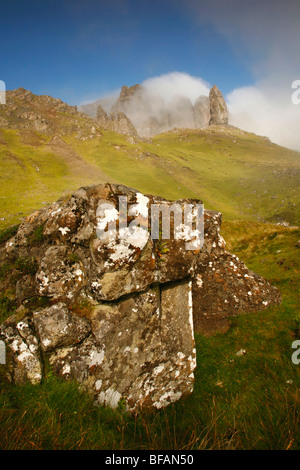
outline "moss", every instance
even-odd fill
[[[11,263],[7,263],[7,262],[0,265],[0,279],[5,279],[11,272],[13,268],[13,265]]]
[[[12,226],[7,228],[0,231],[0,244],[4,243],[14,236],[16,234],[19,227],[19,225],[14,225]]]
[[[16,261],[14,265],[14,268],[22,275],[28,274],[33,275],[35,275],[38,269],[38,264],[35,258],[19,257]]]
[[[6,293],[4,294],[0,294],[0,324],[4,322],[8,317],[14,314],[16,309],[15,302],[13,296]]]
[[[50,298],[42,296],[34,296],[27,300],[26,301],[26,309],[31,310],[36,310],[50,306],[52,303]]]
[[[70,265],[72,265],[76,263],[80,262],[80,259],[78,255],[76,254],[78,253],[70,253],[67,257],[67,261],[68,261]]]
[[[69,307],[70,310],[80,316],[84,317],[89,318],[90,314],[93,312],[94,306],[90,301],[88,298],[81,298],[79,299],[78,299],[71,305]]]
[[[43,231],[44,229],[44,225],[46,224],[42,224],[42,225],[36,228],[32,234],[28,237],[27,242],[28,245],[38,245],[42,243],[44,239]]]

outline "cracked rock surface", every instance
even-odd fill
[[[280,293],[264,279],[249,270],[239,259],[225,250],[225,242],[220,234],[221,213],[204,210],[204,244],[186,250],[187,242],[194,243],[196,230],[182,230],[180,236],[163,239],[160,231],[157,239],[153,239],[149,231],[151,210],[155,203],[169,210],[173,203],[120,185],[103,184],[83,188],[32,214],[21,223],[16,234],[0,247],[0,261],[12,267],[2,287],[16,291],[17,313],[8,318],[0,327],[0,338],[5,340],[9,351],[8,378],[18,384],[28,381],[40,383],[47,367],[51,367],[54,373],[66,379],[75,379],[93,396],[96,403],[116,407],[122,398],[131,412],[144,408],[162,408],[193,391],[196,356],[194,329],[202,333],[223,329],[229,315],[265,308],[269,305],[280,301]],[[120,197],[126,197],[126,213],[120,206]],[[176,203],[200,204],[200,201],[183,200]],[[170,217],[170,228],[174,229],[174,217]],[[19,275],[16,283],[15,272]]]

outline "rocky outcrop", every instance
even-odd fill
[[[144,408],[161,408],[192,392],[196,362],[194,331],[205,332],[223,327],[229,315],[263,308],[280,301],[279,292],[264,279],[248,270],[245,265],[225,250],[225,243],[220,234],[221,214],[213,211],[202,211],[201,201],[187,200],[176,201],[177,208],[189,203],[194,217],[196,207],[203,225],[188,224],[189,218],[177,219],[174,203],[158,197],[143,194],[124,186],[105,184],[81,188],[69,197],[61,199],[26,218],[21,224],[16,234],[0,247],[0,262],[11,267],[10,274],[3,282],[3,289],[15,289],[17,312],[1,325],[1,338],[6,342],[9,352],[8,376],[18,384],[28,380],[35,384],[42,380],[46,363],[52,368],[54,373],[66,379],[76,379],[94,398],[96,402],[114,407],[123,399],[128,409],[134,411]],[[157,218],[157,207],[164,215],[160,225]],[[165,237],[165,223],[171,233]]]
[[[209,125],[221,125],[228,124],[228,113],[227,106],[222,94],[215,84],[211,89],[209,94],[210,108],[210,118]]]
[[[107,114],[104,110],[101,105],[98,105],[97,110],[96,119],[100,127],[107,128],[108,128],[110,124],[110,120]]]
[[[223,125],[228,123],[228,113],[226,104],[222,94],[218,88],[214,85],[210,91],[209,97],[205,96],[199,96],[193,104],[190,99],[182,95],[175,95],[172,100],[167,102],[158,94],[151,92],[142,86],[138,84],[131,87],[123,86],[119,96],[109,110],[112,113],[124,113],[140,137],[149,137],[162,132],[175,128],[182,128],[201,129],[213,125]],[[91,117],[95,114],[94,105],[102,100],[98,100],[93,106],[93,103],[80,108],[83,112],[90,113]],[[132,132],[131,128],[124,133]]]
[[[138,134],[130,119],[122,112],[117,112],[119,113],[110,113],[111,129],[114,131],[121,134],[129,135],[134,137],[138,137]]]
[[[85,140],[101,136],[101,131],[95,120],[85,114],[78,112],[77,107],[68,105],[59,99],[44,95],[36,95],[29,91],[19,87],[18,89],[6,92],[6,105],[0,107],[0,120],[1,128],[19,130],[23,134],[36,132],[48,135],[62,136],[71,134],[75,134],[79,140]]]
[[[118,133],[132,136],[133,137],[138,137],[137,132],[129,118],[122,112],[111,113],[109,117],[107,114],[99,104],[97,109],[97,113],[96,120],[98,125],[103,128],[112,130]]]

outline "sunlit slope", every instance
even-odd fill
[[[32,211],[83,185],[109,181],[128,185],[146,193],[156,194],[172,199],[188,197],[196,197],[203,200],[206,207],[221,211],[226,219],[244,219],[266,221],[286,221],[293,225],[299,225],[299,199],[300,153],[273,144],[267,139],[229,127],[218,126],[203,130],[176,130],[157,136],[150,140],[135,140],[127,136],[105,131],[102,136],[80,141],[75,134],[66,135],[55,141],[49,136],[32,132],[29,137],[15,130],[0,130],[0,215],[2,227],[18,222],[20,218]]]

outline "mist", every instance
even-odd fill
[[[147,91],[149,95],[159,95],[164,101],[167,106],[171,101],[178,96],[183,96],[189,99],[194,106],[196,99],[200,96],[209,96],[210,84],[202,78],[192,76],[186,73],[178,72],[171,72],[173,73],[165,74],[160,76],[147,79],[142,84],[143,88]]]
[[[116,113],[120,111],[124,112],[131,121],[138,133],[142,137],[146,137],[166,131],[175,127],[184,128],[202,128],[209,124],[209,101],[208,97],[210,89],[210,85],[202,78],[192,76],[186,73],[176,71],[171,73],[147,79],[139,85],[133,86],[129,88],[125,86],[121,91],[120,98],[111,108],[111,112]]]
[[[300,80],[300,29],[299,25],[300,11],[300,0],[253,0],[249,2],[237,0],[174,0],[172,5],[180,9],[181,14],[189,17],[192,23],[200,28],[209,25],[228,43],[236,60],[248,70],[250,86],[233,89],[224,96],[229,110],[229,123],[244,130],[268,137],[274,143],[300,151],[300,103],[292,102],[293,89],[291,84],[296,80]],[[193,122],[191,118],[191,106],[195,106],[199,96],[208,97],[210,87],[215,83],[208,83],[204,77],[196,77],[183,72],[174,72],[145,80],[142,84],[144,96],[128,107],[129,117],[137,128],[141,121],[150,118],[149,133],[173,126],[184,127],[197,127],[206,121],[205,117]],[[223,93],[221,70],[220,75],[214,78]],[[182,116],[175,122],[170,117],[174,111]],[[154,119],[159,121],[158,129],[152,126]]]
[[[290,84],[290,89],[269,87],[267,84],[255,85],[257,86],[239,88],[234,90],[226,96],[226,100],[229,112],[229,123],[239,128],[259,135],[266,136],[274,143],[296,150],[300,151],[299,119],[300,117],[300,105],[293,104],[291,99],[293,91]]]
[[[249,79],[253,81],[253,87],[243,87],[233,90],[225,97],[230,113],[230,123],[245,130],[269,137],[273,142],[300,151],[300,134],[299,130],[300,116],[300,104],[292,103],[291,97],[294,90],[291,87],[293,81],[300,80],[300,29],[299,25],[300,11],[300,0],[253,0],[249,2],[243,2],[239,0],[187,0],[183,2],[179,0],[175,0],[178,7],[199,27],[210,24],[218,34],[221,34],[230,46],[238,61],[244,64],[249,71]]]
[[[141,83],[141,87],[127,103],[123,104],[123,110],[132,122],[141,136],[149,136],[175,127],[198,128],[205,127],[209,118],[208,97],[211,86],[204,78],[192,76],[182,72],[172,72],[159,76],[150,78]],[[275,83],[273,78],[272,82],[267,79],[259,81],[252,86],[243,87],[234,89],[224,96],[229,112],[229,124],[246,131],[252,132],[258,135],[267,137],[276,144],[300,151],[300,135],[299,131],[300,113],[300,104],[292,103],[292,95],[296,93],[291,81],[279,80]],[[101,98],[91,104],[81,106],[81,110],[95,117],[99,103],[108,114],[114,109],[113,105],[116,101],[120,92],[113,91],[109,96]]]

